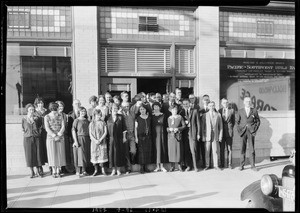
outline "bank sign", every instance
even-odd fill
[[[291,79],[293,79],[295,74],[294,60],[278,59],[261,59],[221,58],[220,77],[221,84],[220,89],[221,98],[223,97],[227,97],[229,101],[237,105],[237,109],[243,107],[243,100],[245,96],[251,97],[253,107],[255,107],[260,111],[266,111],[289,110],[291,98],[294,94],[291,88]]]

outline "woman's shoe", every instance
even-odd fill
[[[110,176],[114,176],[116,172],[114,169],[113,169]]]
[[[104,168],[102,168],[101,171],[104,176],[108,175],[107,174]]]
[[[82,176],[88,176],[87,172],[84,171],[82,174]]]
[[[35,177],[35,173],[33,172],[31,172],[31,174],[30,178],[34,178]]]
[[[117,171],[117,176],[120,176],[121,174],[121,173],[118,169]]]
[[[92,176],[96,176],[98,171],[96,170],[95,170]]]
[[[170,172],[172,172],[176,169],[173,167],[171,167],[169,171]]]
[[[160,171],[160,168],[158,167],[153,171],[156,172]]]
[[[167,172],[167,171],[163,166],[161,169],[163,172]]]
[[[179,171],[183,172],[183,170],[181,166],[182,165],[178,165],[178,167]]]
[[[52,176],[53,178],[57,178],[57,174],[55,173],[53,173]]]

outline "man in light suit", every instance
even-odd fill
[[[244,108],[238,110],[238,113],[236,114],[236,118],[235,122],[237,126],[237,130],[241,138],[241,148],[240,165],[239,169],[241,172],[244,168],[245,162],[245,156],[247,144],[247,140],[248,141],[250,154],[250,160],[251,168],[253,171],[257,171],[257,168],[255,166],[255,152],[254,148],[255,136],[258,129],[260,125],[260,119],[258,113],[256,109],[251,107],[251,98],[249,97],[245,97],[244,100]]]
[[[211,101],[210,101],[208,105],[209,111],[206,113],[202,115],[202,140],[205,144],[206,151],[205,154],[205,158],[206,166],[204,170],[206,170],[210,168],[210,153],[212,149],[212,153],[214,168],[218,170],[221,170],[219,166],[218,165],[218,161],[219,155],[218,157],[219,149],[219,144],[222,140],[223,134],[223,127],[221,115],[215,110],[215,102]]]
[[[180,113],[180,115],[184,118],[187,128],[183,130],[182,134],[183,138],[184,148],[183,147],[184,152],[185,162],[187,165],[187,167],[185,171],[190,171],[192,166],[193,166],[195,172],[199,171],[196,164],[197,160],[197,143],[200,139],[201,130],[200,125],[200,119],[197,108],[196,110],[190,107],[190,103],[189,99],[183,99],[183,107]]]
[[[225,163],[225,146],[227,150],[227,160],[228,166],[231,170],[233,168],[232,165],[232,150],[233,132],[233,128],[235,124],[235,113],[233,109],[228,108],[228,100],[224,97],[221,101],[222,108],[218,110],[221,115],[223,123],[223,139],[221,143],[220,144],[220,168],[224,167]]]

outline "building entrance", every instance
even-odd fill
[[[170,79],[166,78],[138,78],[137,81],[137,93],[141,92],[145,92],[146,94],[151,92],[163,94],[167,93],[168,88]]]

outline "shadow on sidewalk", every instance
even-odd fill
[[[123,190],[140,190],[144,188],[149,188],[154,187],[157,185],[149,184],[151,185],[146,185],[133,187],[129,188],[110,189],[106,190],[100,190],[96,192],[90,192],[84,193],[74,194],[73,195],[71,191],[70,194],[66,195],[52,197],[52,196],[48,198],[36,198],[30,199],[29,203],[28,199],[24,200],[20,200],[20,198],[21,198],[40,195],[46,194],[51,192],[38,193],[34,193],[26,195],[22,195],[15,203],[14,205],[16,205],[22,207],[27,207],[42,208],[46,206],[55,205],[61,204],[69,202],[74,202],[93,197],[97,197],[109,195],[116,193]],[[64,207],[68,208],[69,207],[73,207],[68,204],[67,203]],[[31,204],[36,204],[33,206],[28,206]],[[10,200],[12,199],[14,198],[10,198]]]
[[[29,177],[29,175],[7,175],[7,180],[18,179],[26,177],[30,178]]]
[[[90,208],[142,208],[146,208],[163,207],[166,205],[183,202],[187,201],[201,198],[214,195],[218,193],[219,192],[211,192],[198,195],[192,195],[185,197],[180,197],[187,195],[192,194],[195,192],[193,191],[184,191],[180,192],[177,192],[170,195],[162,195],[144,196],[137,198],[131,198],[131,199],[115,201],[104,205],[94,206]],[[124,206],[124,202],[128,204],[128,206]]]

